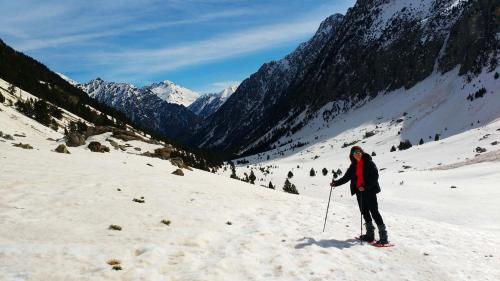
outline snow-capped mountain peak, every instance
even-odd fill
[[[217,111],[238,88],[239,87],[235,85],[231,85],[225,89],[220,92],[216,93],[209,93],[202,95],[187,108],[197,115],[205,118],[211,115]]]
[[[198,98],[199,94],[193,91],[183,87],[177,85],[169,80],[166,80],[159,83],[153,83],[152,85],[144,87],[144,89],[150,91],[159,97],[163,100],[168,102],[181,105],[188,106],[192,103]]]
[[[220,98],[222,99],[226,99],[230,96],[237,90],[238,86],[234,85],[232,85],[230,86],[219,93]]]

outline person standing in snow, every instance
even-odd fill
[[[360,236],[360,240],[371,242],[375,240],[374,231],[375,229],[372,222],[372,216],[376,223],[379,231],[379,240],[375,243],[382,245],[388,244],[388,237],[385,225],[378,209],[377,195],[381,190],[378,181],[378,170],[370,155],[365,153],[360,146],[355,146],[351,148],[349,156],[351,163],[344,176],[337,181],[333,180],[331,184],[332,187],[342,185],[350,181],[350,187],[352,195],[356,194],[359,207],[365,221],[366,227],[366,234]]]

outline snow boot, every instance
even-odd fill
[[[360,236],[360,240],[363,241],[371,242],[375,240],[375,236],[374,232],[375,228],[371,222],[365,224],[366,228],[366,234]]]
[[[385,225],[378,225],[379,234],[379,238],[381,238],[375,243],[381,245],[385,245],[389,243],[388,241],[388,237]]]

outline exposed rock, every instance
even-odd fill
[[[100,142],[92,141],[88,146],[89,149],[93,152],[102,152],[100,153],[108,152],[110,151],[109,147],[106,146],[99,143]]]
[[[170,159],[170,155],[172,150],[172,146],[170,145],[168,145],[162,148],[155,149],[154,154],[155,152],[156,157],[160,158],[161,159],[166,160]]]
[[[33,149],[33,147],[31,145],[27,144],[17,143],[19,144],[13,144],[13,146],[18,147],[25,149]]]
[[[133,132],[119,129],[115,129],[114,131],[113,129],[113,133],[112,137],[126,141],[136,140],[145,142],[147,141],[143,138],[137,135]]]
[[[153,157],[158,158],[165,160],[171,159],[170,158],[171,153],[172,149],[172,146],[170,145],[166,145],[165,147],[156,149],[155,148],[154,153],[152,153],[148,151],[141,154],[141,155],[149,157]]]
[[[108,229],[113,230],[121,231],[122,229],[122,227],[121,226],[112,224],[113,225],[110,225]]]
[[[7,134],[6,134],[2,136],[5,140],[14,140],[14,139],[11,135]]]
[[[62,144],[61,144],[54,150],[59,153],[70,154],[70,153],[67,148],[66,145]]]
[[[120,148],[119,144],[113,140],[109,138],[107,138],[106,141],[110,143],[114,148],[116,150]]]
[[[486,148],[478,147],[476,147],[475,152],[479,153],[483,153],[487,151]]]
[[[145,203],[145,200],[143,198],[139,199],[137,198],[135,198],[131,201],[139,203]]]
[[[141,148],[139,147],[134,147],[134,150],[139,151],[141,151]]]
[[[182,170],[180,169],[178,169],[173,172],[172,173],[172,174],[180,176],[184,176],[184,174]]]
[[[140,155],[150,157],[155,157],[155,154],[148,151],[145,152]]]
[[[81,134],[74,132],[70,132],[66,137],[66,145],[69,147],[75,147],[80,146],[85,144],[85,142],[86,138]]]
[[[96,126],[94,127],[87,127],[87,130],[85,131],[85,135],[87,138],[91,136],[98,135],[108,132],[112,132],[115,128],[114,128],[110,126]]]
[[[178,168],[192,170],[191,168],[184,163],[183,159],[179,157],[175,157],[170,159],[171,164],[178,167]]]

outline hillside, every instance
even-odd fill
[[[473,158],[472,150],[478,142],[491,153],[498,147],[487,143],[500,140],[500,120],[494,120],[454,137],[391,154],[383,150],[391,143],[374,145],[396,134],[397,128],[385,129],[362,144],[368,150],[377,149],[375,160],[380,169],[382,190],[379,202],[394,248],[380,249],[361,244],[352,238],[359,232],[359,212],[346,187],[334,189],[326,231],[322,230],[329,189],[330,176],[308,177],[310,167],[346,168],[348,150],[337,147],[343,142],[364,134],[363,125],[346,124],[345,133],[329,139],[334,148],[325,152],[326,139],[269,161],[257,164],[258,159],[248,158],[252,163],[238,166],[237,171],[239,175],[250,165],[272,165],[271,173],[276,190],[246,183],[195,169],[191,171],[185,169],[182,177],[171,174],[176,168],[168,161],[141,156],[136,149],[151,150],[158,146],[137,141],[117,142],[131,145],[126,151],[112,150],[108,153],[93,153],[83,146],[69,149],[72,154],[60,154],[52,151],[62,140],[62,135],[15,111],[12,107],[0,104],[0,120],[2,135],[10,134],[14,139],[0,138],[0,268],[3,280],[323,280],[327,279],[356,280],[498,280],[500,218],[496,202],[500,192],[495,183],[500,180],[498,159],[451,169],[430,170],[439,161],[446,165],[463,162],[466,158],[456,159],[457,155]],[[294,172],[293,182],[299,187],[301,195],[290,195],[279,190],[289,168]],[[109,132],[88,139],[104,142],[111,137]],[[34,149],[24,149],[11,145],[19,142],[31,144]],[[399,173],[402,164],[412,165],[403,173]],[[121,231],[109,229],[110,225],[121,226]],[[358,123],[363,120],[355,117],[348,122]],[[372,110],[381,110],[374,104]]]
[[[359,1],[343,15],[334,15],[326,19],[312,38],[283,59],[264,64],[258,71],[242,82],[238,89],[218,111],[200,125],[192,142],[198,146],[232,151],[238,154],[252,146],[252,152],[261,152],[270,148],[273,143],[283,136],[298,130],[309,122],[323,106],[331,102],[344,102],[344,111],[361,101],[401,89],[410,89],[433,74],[445,74],[457,69],[457,78],[472,79],[485,69],[493,75],[493,70],[498,67],[499,47],[498,3],[492,0],[446,1],[427,0],[416,3],[412,1],[379,0],[375,1]]]

